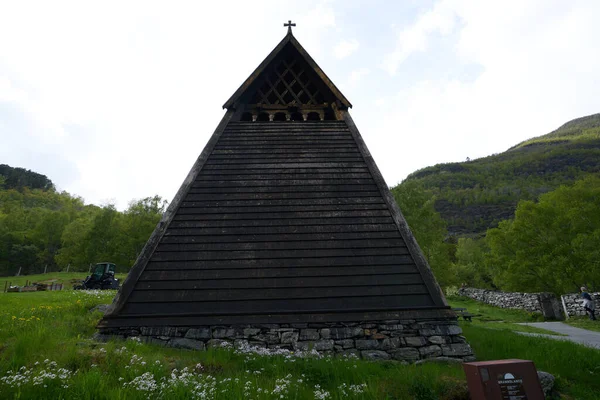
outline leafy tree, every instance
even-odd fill
[[[151,234],[160,220],[168,202],[159,196],[154,196],[130,202],[129,207],[124,213],[123,228],[125,235],[123,254],[128,260],[128,265],[133,265]]]
[[[577,290],[585,282],[593,288],[600,288],[600,269],[598,269],[598,240],[600,233],[600,177],[591,176],[570,186],[563,186],[556,190],[540,197],[539,203],[528,201],[521,201],[517,208],[515,219],[501,222],[498,228],[487,231],[487,240],[490,250],[486,262],[493,276],[494,283],[503,289],[522,291],[550,291],[558,294]]]
[[[464,283],[471,287],[486,288],[495,288],[490,271],[486,268],[485,259],[486,255],[489,251],[485,242],[485,239],[459,238],[457,244],[455,256],[456,260],[453,267],[457,280],[462,284]]]
[[[21,189],[26,187],[31,189],[54,190],[54,186],[51,180],[50,180],[44,175],[22,168],[14,168],[4,164],[0,164],[0,175],[5,176],[5,184],[9,188]]]
[[[434,207],[435,198],[425,191],[419,183],[412,181],[406,181],[392,189],[392,193],[421,249],[429,263],[439,283],[443,286],[456,283],[450,268],[450,256],[451,246],[443,241],[447,235],[446,224]]]

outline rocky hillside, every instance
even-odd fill
[[[496,226],[499,221],[512,217],[518,201],[523,199],[534,200],[541,194],[554,190],[563,184],[570,183],[587,175],[600,173],[600,113],[572,120],[551,133],[525,141],[502,153],[466,162],[441,164],[419,170],[408,176],[406,180],[394,189],[399,190],[408,182],[418,183],[429,193],[436,196],[435,208],[448,223],[448,230],[451,235],[481,235],[489,228]]]

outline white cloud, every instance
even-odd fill
[[[103,199],[115,198],[122,209],[130,199],[159,194],[170,200],[219,122],[222,105],[286,33],[282,23],[290,19],[298,24],[293,33],[345,94],[350,94],[355,108],[351,111],[388,183],[395,184],[417,168],[441,162],[462,160],[499,152],[527,138],[546,133],[572,118],[598,112],[600,56],[595,38],[600,37],[600,27],[593,18],[600,14],[600,2],[530,1],[503,3],[443,0],[413,19],[394,39],[386,58],[382,53],[378,28],[391,13],[388,8],[362,7],[352,16],[350,8],[340,14],[334,2],[317,0],[301,3],[270,0],[257,4],[243,1],[223,3],[175,2],[167,7],[157,2],[56,2],[3,2],[0,21],[0,162],[33,169],[48,176],[60,187],[96,203]],[[338,60],[333,49],[349,34],[360,40],[361,56]],[[454,56],[424,72],[421,65],[410,64],[415,52],[437,61],[440,52]],[[480,73],[465,80],[446,71],[476,64]],[[360,25],[366,33],[360,36],[350,27]],[[403,65],[402,77],[390,77]],[[385,57],[385,70],[379,68]]]
[[[398,66],[408,58],[412,54],[416,52],[422,52],[427,51],[430,39],[429,36],[433,34],[448,35],[453,31],[456,25],[456,16],[452,6],[452,2],[441,1],[437,3],[432,10],[426,12],[417,18],[415,22],[400,31],[398,35],[395,49],[390,53],[385,56],[382,67],[392,75],[396,73]]]
[[[61,188],[82,196],[88,201],[97,203],[105,198],[117,198],[119,207],[124,207],[130,199],[159,194],[171,199],[222,117],[221,106],[285,34],[282,23],[291,17],[297,24],[296,32],[313,55],[320,53],[325,32],[336,26],[333,2],[316,0],[301,4],[271,0],[261,2],[261,6],[243,1],[222,3],[176,2],[165,7],[160,2],[87,2],[57,1],[32,4],[25,1],[3,3],[0,17],[0,100],[0,162],[34,169],[49,176]]]
[[[349,78],[349,85],[355,85],[365,76],[369,75],[370,73],[370,69],[365,67],[362,67],[351,71]]]
[[[334,54],[337,59],[343,59],[349,56],[359,49],[359,43],[356,39],[348,40],[344,39],[335,46],[334,50]]]
[[[407,174],[418,168],[442,162],[459,161],[501,152],[525,139],[547,133],[573,118],[599,112],[600,81],[596,72],[600,69],[600,55],[592,38],[600,37],[600,27],[592,18],[600,12],[600,3],[594,2],[518,2],[507,8],[503,3],[440,1],[433,10],[445,9],[444,15],[456,15],[461,21],[461,26],[456,28],[457,38],[456,49],[462,63],[480,65],[482,72],[476,79],[468,81],[432,77],[427,80],[415,82],[387,99],[384,110],[371,110],[370,117],[378,120],[375,136],[368,143],[389,184],[397,183]],[[436,26],[417,20],[413,26]],[[428,43],[432,38],[424,36],[422,43]],[[426,29],[418,29],[419,32],[433,32]],[[398,158],[398,148],[403,150]]]

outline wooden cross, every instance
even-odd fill
[[[288,20],[288,23],[283,23],[284,27],[288,27],[288,34],[291,34],[292,32],[292,27],[295,27],[296,25],[296,24],[291,22],[291,20]]]

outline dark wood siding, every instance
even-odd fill
[[[228,316],[251,320],[253,315],[269,315],[269,321],[277,321],[277,315],[307,315],[311,313],[343,313],[434,308],[434,303],[381,194],[352,135],[343,121],[310,122],[229,123],[193,182],[115,321],[125,318],[170,317],[185,316],[200,325],[205,319],[227,321]]]

